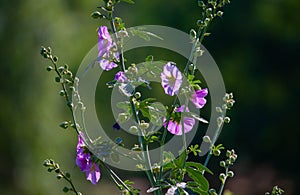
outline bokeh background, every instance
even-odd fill
[[[54,74],[44,71],[48,63],[39,54],[41,45],[50,46],[59,57],[61,63],[68,63],[75,71],[85,54],[97,43],[96,29],[101,23],[90,18],[89,14],[100,4],[100,0],[85,1],[79,0],[29,0],[25,1],[15,0],[1,0],[0,5],[0,91],[0,132],[0,194],[62,194],[61,190],[66,183],[57,180],[54,174],[49,174],[42,165],[45,158],[53,158],[66,170],[72,173],[76,186],[85,194],[119,194],[103,172],[102,180],[98,186],[94,186],[85,180],[83,175],[75,165],[75,149],[77,138],[74,131],[59,129],[58,124],[64,120],[68,120],[70,116],[62,98],[58,96],[59,86],[54,83]],[[238,162],[234,167],[236,176],[228,182],[226,188],[238,195],[263,194],[277,184],[286,190],[286,194],[297,194],[297,185],[299,181],[298,157],[299,153],[299,99],[300,91],[299,82],[300,66],[298,61],[300,41],[299,11],[300,0],[253,0],[251,1],[234,1],[224,9],[225,13],[222,19],[217,19],[210,28],[212,35],[205,39],[204,44],[216,61],[223,75],[227,90],[234,92],[237,103],[230,113],[232,120],[231,124],[225,127],[219,141],[229,148],[235,148],[239,156]],[[196,28],[195,22],[200,14],[200,10],[197,6],[197,1],[142,0],[133,5],[122,4],[117,7],[117,15],[122,17],[128,27],[149,24],[170,26],[188,32],[192,28]],[[123,178],[135,180],[139,184],[147,187],[143,180],[143,174],[134,174],[121,171]],[[212,184],[217,187],[217,182]],[[101,96],[99,102],[101,108]]]

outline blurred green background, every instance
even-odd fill
[[[59,0],[29,0],[25,1],[15,0],[2,0],[0,4],[0,40],[1,44],[0,57],[1,61],[0,70],[0,103],[1,107],[0,118],[1,135],[0,140],[0,194],[62,194],[61,190],[65,183],[57,181],[54,174],[49,174],[42,165],[45,158],[53,158],[60,163],[63,169],[71,172],[74,176],[75,183],[84,194],[119,194],[103,172],[103,180],[97,187],[84,180],[84,176],[75,165],[75,149],[77,138],[74,131],[62,130],[57,126],[61,121],[70,119],[68,111],[58,93],[60,87],[54,83],[54,74],[47,73],[45,69],[48,64],[39,54],[40,45],[50,46],[59,57],[61,63],[68,63],[74,71],[91,47],[97,42],[96,29],[100,24],[88,16],[101,1]],[[262,194],[274,185],[278,184],[286,190],[287,194],[297,194],[296,189],[299,178],[298,163],[299,147],[299,80],[300,68],[298,60],[300,41],[299,11],[300,0],[253,0],[251,1],[234,1],[224,9],[225,13],[222,19],[217,19],[210,28],[211,36],[204,40],[204,44],[216,61],[223,75],[227,90],[234,92],[237,103],[230,113],[233,122],[224,129],[219,141],[228,147],[235,149],[239,155],[238,163],[235,167],[236,177],[228,182],[227,188],[239,195]],[[186,32],[195,27],[195,22],[200,14],[200,10],[197,6],[197,1],[174,1],[144,0],[132,5],[121,4],[117,8],[117,15],[122,17],[128,27],[149,24],[170,26]],[[122,178],[133,179],[134,175],[123,171]],[[143,180],[134,178],[137,183],[143,185]]]

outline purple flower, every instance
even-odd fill
[[[173,64],[170,62],[168,62],[163,68],[163,70],[161,74],[161,82],[162,86],[164,89],[165,93],[171,96],[178,94],[180,88],[182,83],[182,75],[178,68]]]
[[[104,70],[108,71],[118,66],[114,61],[114,59],[119,59],[119,56],[117,52],[113,51],[114,48],[115,50],[115,45],[112,41],[112,39],[110,35],[106,26],[100,26],[98,29],[98,60],[100,67]]]
[[[120,130],[121,128],[119,124],[118,123],[117,121],[113,126],[113,129],[116,130]]]
[[[96,185],[98,182],[101,176],[100,170],[98,164],[94,163],[95,162],[90,162],[87,167],[86,171],[84,172],[86,172],[86,176],[87,180],[91,181],[92,184]]]
[[[110,48],[111,48],[113,44],[112,45],[112,40],[110,35],[108,31],[108,28],[105,26],[100,26],[98,29],[98,48],[99,56],[102,56],[104,53],[108,52]]]
[[[201,109],[206,103],[207,102],[205,98],[206,97],[208,93],[208,89],[206,88],[204,89],[198,90],[197,89],[193,95],[192,93],[192,96],[190,100],[192,101],[196,108]]]
[[[88,151],[84,142],[83,141],[83,134],[81,131],[78,136],[78,143],[76,149],[77,154],[76,159],[76,164],[80,169],[81,171],[86,173],[86,176],[87,180],[91,181],[91,183],[95,184],[99,181],[101,174],[100,175],[100,170],[98,164],[92,161],[90,152]]]
[[[178,119],[171,118],[169,121],[167,129],[170,133],[177,135],[182,135],[182,121],[180,118],[178,122]],[[184,133],[187,133],[192,130],[192,129],[195,124],[195,119],[193,118],[188,117],[184,117],[183,121],[184,129]],[[186,110],[184,105],[175,110],[175,112],[181,112],[179,113],[185,112],[189,112],[189,110],[187,107]],[[164,126],[165,127],[167,126],[167,122],[165,119]]]
[[[123,71],[119,71],[115,76],[115,80],[117,80],[119,82],[123,83],[127,81],[127,78],[124,72]]]

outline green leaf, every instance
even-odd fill
[[[136,3],[132,0],[122,0],[120,1],[125,2],[129,4],[133,4]]]
[[[178,158],[174,160],[174,162],[178,168],[183,168],[184,166],[184,164],[187,158],[187,155],[185,153],[185,149],[179,156]]]
[[[188,167],[195,168],[200,171],[202,172],[203,171],[207,172],[213,175],[213,172],[206,167],[200,163],[194,162],[187,162],[186,165]]]
[[[199,186],[200,189],[207,192],[209,188],[209,184],[207,180],[203,175],[201,171],[197,170],[194,169],[190,167],[186,167],[186,170],[190,178],[194,180]]]

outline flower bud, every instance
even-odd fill
[[[65,94],[64,90],[61,90],[59,93],[60,96],[65,96]]]
[[[221,151],[217,149],[218,150],[213,150],[213,154],[216,156],[220,156],[221,152]]]
[[[143,122],[142,121],[139,125],[139,128],[143,130],[145,130],[149,128],[149,123]]]
[[[95,19],[99,18],[103,18],[103,15],[98,11],[96,11],[92,13],[91,16],[91,17]]]
[[[224,120],[224,122],[228,124],[229,122],[230,124],[230,118],[229,117],[225,117]]]
[[[53,59],[54,62],[57,62],[58,61],[58,57],[56,56],[54,56]]]
[[[198,1],[198,6],[204,8],[206,6],[204,2],[202,1]]]
[[[233,177],[234,175],[233,171],[229,171],[227,174],[228,177]]]
[[[118,122],[122,123],[121,124],[126,122],[129,118],[128,114],[124,113],[120,113],[118,116]]]
[[[129,131],[133,133],[137,133],[138,129],[136,126],[131,126],[129,129]]]
[[[55,77],[55,82],[59,82],[57,83],[61,82],[61,81],[60,77]]]
[[[53,69],[53,67],[51,66],[49,66],[45,69],[48,71],[54,70]]]
[[[222,17],[223,13],[222,11],[218,11],[217,14],[217,16]]]
[[[220,161],[220,165],[221,167],[225,167],[226,165],[225,161]]]
[[[222,182],[223,184],[224,182],[224,181],[226,177],[227,176],[223,173],[222,172],[219,176],[219,178]]]
[[[65,121],[61,123],[60,124],[59,126],[64,129],[67,129],[69,126],[69,122]]]
[[[141,93],[140,92],[136,92],[134,95],[135,98],[137,99],[141,98]]]
[[[211,140],[209,136],[204,136],[203,139],[204,142],[207,143],[211,143]]]

